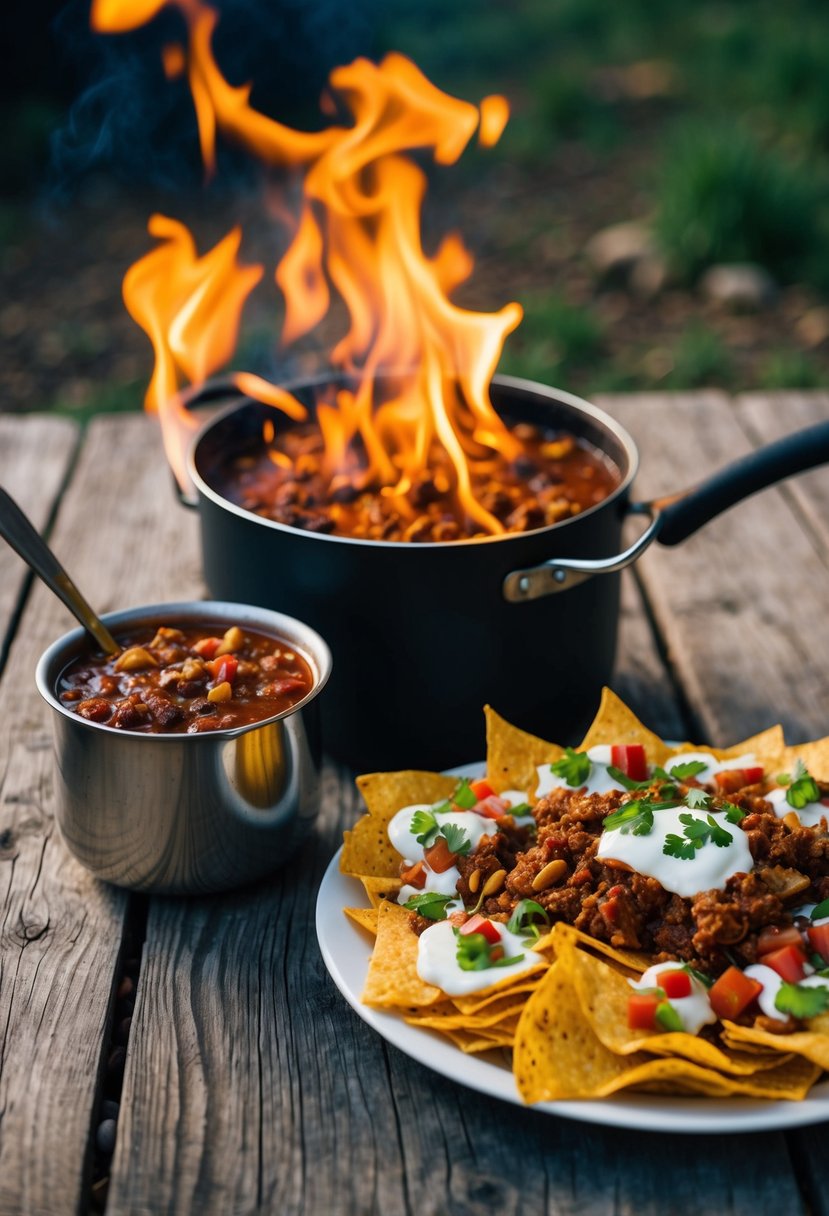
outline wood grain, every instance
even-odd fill
[[[46,528],[66,477],[78,440],[78,428],[71,420],[38,415],[0,416],[0,482],[42,533]],[[27,567],[10,547],[0,540],[0,655],[8,641],[8,633],[29,575]]]
[[[816,657],[826,653],[829,569],[815,560],[814,540],[792,507],[790,492],[776,487],[757,495],[711,522],[683,544],[669,549],[655,544],[637,565],[641,580],[664,641],[671,665],[698,723],[700,738],[726,745],[780,720],[792,742],[817,737],[826,731],[826,668]],[[753,447],[727,398],[711,391],[695,394],[649,395],[613,398],[609,406],[636,437],[642,451],[642,470],[636,494],[646,498],[685,488]],[[788,574],[809,569],[809,577],[790,582]]]
[[[113,983],[127,905],[124,894],[95,881],[69,857],[54,830],[51,739],[47,708],[33,687],[32,670],[46,644],[73,625],[68,612],[38,583],[27,605],[0,684],[0,712],[6,727],[0,735],[0,1102],[0,1213],[75,1214],[84,1203],[85,1172],[102,1051],[106,1042]],[[142,417],[94,422],[60,509],[52,539],[55,549],[92,602],[100,608],[197,593],[195,522],[172,507],[155,426]],[[29,432],[39,451],[49,438],[41,427]],[[35,452],[28,453],[28,468],[35,468]]]

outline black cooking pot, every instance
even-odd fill
[[[240,397],[207,422],[191,449],[188,467],[201,520],[205,577],[212,596],[269,607],[308,622],[326,638],[335,657],[332,678],[320,701],[325,746],[331,754],[363,769],[411,767],[442,768],[484,755],[483,705],[489,703],[515,724],[548,738],[574,738],[594,713],[600,688],[610,677],[614,661],[619,607],[618,573],[654,539],[674,545],[737,500],[790,474],[829,460],[829,421],[736,462],[695,489],[658,502],[631,504],[628,497],[638,463],[637,448],[625,429],[603,411],[567,393],[525,380],[497,376],[490,390],[494,407],[510,423],[525,421],[568,430],[600,448],[619,467],[620,485],[601,503],[568,520],[531,532],[474,540],[422,544],[355,539],[308,532],[260,517],[231,504],[218,489],[230,459],[261,449],[263,422],[274,415],[268,406]],[[635,544],[620,553],[622,523],[630,512],[645,516],[649,524]],[[311,412],[322,380],[289,387]]]

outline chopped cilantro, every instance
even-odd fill
[[[478,800],[471,788],[469,778],[461,778],[451,797],[433,808],[435,814],[447,814],[458,808],[462,810],[468,810],[475,806]]]
[[[634,799],[625,804],[603,820],[603,827],[610,830],[619,829],[624,834],[649,835],[653,828],[653,811],[674,807],[676,803],[672,801],[659,802],[648,798]]]
[[[436,892],[425,892],[410,897],[403,906],[429,919],[436,921],[445,920],[447,915],[447,905],[457,898],[453,896],[442,895]]]
[[[685,798],[686,805],[691,809],[705,809],[710,803],[710,796],[700,788],[692,787],[688,792]]]
[[[680,822],[684,825],[683,836],[668,833],[663,848],[663,854],[684,860],[690,860],[695,857],[696,851],[710,841],[718,847],[723,847],[732,842],[733,836],[714,819],[712,815],[708,814],[705,821],[687,813],[679,815]]]
[[[469,836],[466,831],[454,824],[444,824],[440,830],[440,834],[445,840],[450,851],[455,854],[463,856],[469,853],[471,848],[471,841]]]
[[[820,801],[820,791],[815,780],[808,772],[802,760],[798,758],[792,772],[792,781],[786,793],[786,802],[796,809],[801,809],[810,803]]]
[[[784,981],[780,986],[775,999],[775,1008],[781,1012],[789,1014],[800,1019],[808,1019],[825,1012],[829,1006],[829,987],[814,987],[805,985],[788,983]]]
[[[530,899],[524,899],[518,903],[507,925],[508,931],[517,935],[526,935],[525,944],[530,944],[539,938],[541,932],[539,924],[550,924],[550,916],[540,904]]]
[[[584,785],[590,775],[592,763],[586,752],[578,752],[567,746],[564,756],[550,765],[550,769],[553,774],[564,779],[567,785],[574,789]]]
[[[660,1003],[655,1010],[655,1018],[663,1030],[670,1032],[683,1030],[683,1023],[679,1014],[672,1004],[667,1000]]]
[[[792,779],[790,773],[781,772],[775,776],[774,781],[779,785],[788,785]]]
[[[608,774],[625,789],[631,791],[648,789],[652,783],[651,779],[643,781],[635,781],[629,777],[617,767],[612,765],[608,765],[607,770]]]
[[[728,822],[734,824],[740,823],[747,813],[734,804],[728,802],[724,802],[722,808],[725,812],[725,817]]]
[[[439,825],[432,811],[419,810],[414,813],[411,820],[409,829],[419,844],[428,847],[433,844],[439,831]]]
[[[814,921],[821,918],[829,916],[829,899],[826,899],[815,906],[810,915],[810,919]]]
[[[473,933],[462,935],[456,928],[454,931],[457,945],[456,954],[456,959],[461,970],[468,971],[475,971],[487,969],[494,967],[504,967],[523,960],[524,954],[493,960],[492,955],[493,948],[483,934]]]
[[[690,975],[701,983],[707,988],[712,987],[714,982],[712,978],[706,974],[694,968],[688,964],[685,964],[683,969]]]
[[[663,847],[663,854],[683,860],[692,860],[697,852],[693,843],[676,834],[670,833],[666,837]]]
[[[669,776],[677,780],[683,781],[688,778],[695,777],[700,773],[704,771],[708,766],[705,762],[699,761],[687,761],[689,762],[679,763],[671,767]]]
[[[509,812],[513,817],[531,815],[531,809],[530,804],[526,802],[522,802],[510,808]]]

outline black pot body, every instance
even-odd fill
[[[425,545],[352,540],[316,535],[266,521],[232,506],[211,487],[219,461],[256,443],[268,408],[248,401],[210,423],[196,443],[190,467],[199,495],[205,577],[212,596],[265,606],[304,620],[322,634],[333,651],[333,675],[320,700],[324,745],[331,754],[363,770],[394,768],[443,768],[483,757],[485,741],[483,706],[487,703],[516,725],[551,740],[574,740],[595,711],[601,687],[610,677],[614,659],[619,608],[619,575],[603,575],[557,595],[522,603],[507,602],[501,584],[508,573],[557,557],[603,558],[616,552],[637,454],[627,434],[603,414],[543,386],[503,379],[493,385],[493,401],[502,416],[560,426],[585,437],[606,452],[623,473],[619,490],[603,503],[560,525],[486,541]]]

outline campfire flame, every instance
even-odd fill
[[[488,391],[505,339],[521,320],[521,306],[512,302],[493,315],[466,310],[452,303],[449,295],[470,276],[474,263],[458,234],[447,235],[433,256],[423,251],[420,218],[427,177],[405,153],[426,148],[438,164],[455,164],[477,130],[481,145],[494,145],[508,120],[508,105],[503,97],[486,97],[478,107],[440,92],[405,56],[390,53],[378,65],[361,58],[330,73],[330,88],[352,121],[316,132],[294,131],[250,107],[250,86],[231,86],[221,73],[211,51],[218,14],[200,0],[93,0],[92,23],[96,30],[113,34],[138,27],[171,3],[180,9],[188,29],[187,46],[165,45],[162,62],[167,76],[186,73],[194,104],[205,171],[215,173],[217,135],[236,142],[273,168],[303,172],[303,205],[287,251],[274,272],[286,304],[281,340],[287,345],[312,331],[327,314],[335,294],[346,304],[349,327],[330,352],[330,362],[356,385],[317,405],[317,417],[325,442],[325,468],[332,477],[348,468],[348,454],[357,441],[365,455],[364,485],[380,488],[410,514],[405,496],[438,446],[450,457],[454,495],[462,511],[484,533],[501,533],[504,526],[474,498],[468,462],[491,458],[494,451],[510,461],[521,453],[521,445],[495,413]],[[237,228],[200,258],[189,230],[175,220],[154,215],[149,230],[162,243],[128,270],[124,283],[126,307],[154,344],[155,366],[146,404],[160,413],[168,456],[181,477],[182,429],[193,426],[177,395],[185,383],[198,385],[233,357],[244,303],[264,270],[237,262],[241,233]],[[286,391],[243,372],[235,378],[239,389],[299,420],[306,410]],[[390,395],[383,373],[402,371]]]

